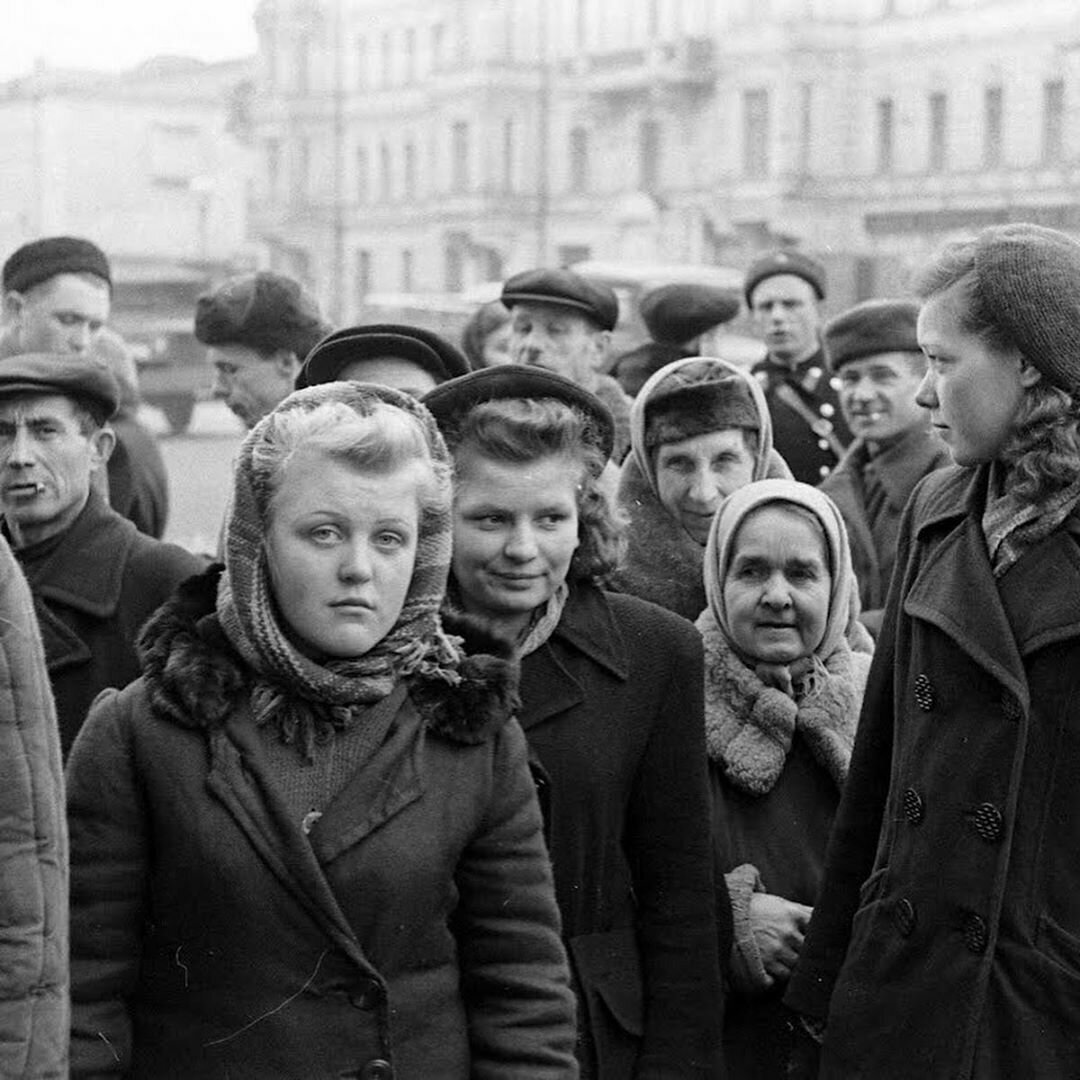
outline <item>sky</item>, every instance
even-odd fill
[[[51,66],[78,67],[115,71],[134,66],[143,60],[163,53],[188,55],[210,61],[249,55],[256,49],[253,14],[258,0],[0,0],[0,81],[28,73],[39,57]]]

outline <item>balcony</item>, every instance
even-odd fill
[[[596,97],[609,100],[642,95],[661,91],[696,94],[708,92],[715,83],[717,72],[715,43],[710,39],[702,37],[686,37],[673,41],[655,43],[647,46],[604,52],[588,53],[570,61],[567,66],[579,77],[586,92]]]

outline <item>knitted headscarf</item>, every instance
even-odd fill
[[[704,573],[708,607],[697,621],[706,644],[706,736],[710,757],[721,762],[728,779],[756,795],[769,791],[779,778],[797,727],[802,731],[813,753],[839,786],[846,775],[873,644],[858,621],[859,599],[845,526],[838,509],[829,497],[811,486],[790,480],[770,479],[748,485],[726,498],[715,516],[706,549]],[[735,653],[723,591],[739,527],[753,511],[769,504],[794,505],[810,512],[821,525],[826,541],[831,579],[827,620],[822,640],[814,650],[812,671],[793,698],[766,684]]]
[[[383,386],[337,381],[294,392],[247,434],[235,466],[233,498],[225,536],[225,571],[218,586],[217,615],[232,644],[259,676],[251,697],[256,723],[276,723],[286,741],[300,740],[304,746],[349,723],[354,710],[386,698],[398,681],[415,673],[456,682],[461,653],[457,643],[443,632],[438,615],[449,570],[451,543],[449,455],[431,414],[411,396]],[[334,658],[320,664],[304,655],[290,642],[275,602],[267,564],[265,542],[273,479],[255,464],[257,452],[268,442],[278,418],[294,409],[310,411],[328,402],[342,402],[363,418],[381,401],[407,412],[419,421],[432,460],[448,480],[440,486],[436,504],[422,510],[413,573],[399,618],[389,632],[366,654],[353,658]]]

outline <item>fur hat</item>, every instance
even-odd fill
[[[744,295],[748,309],[752,307],[752,294],[758,284],[769,277],[786,274],[797,276],[809,282],[814,289],[820,301],[826,297],[826,274],[824,266],[816,260],[800,251],[792,249],[785,249],[767,253],[756,259],[748,268],[744,286]]]
[[[662,387],[653,392],[645,406],[644,444],[647,449],[724,429],[740,428],[758,431],[761,425],[758,409],[747,380],[735,374],[726,374],[707,361],[695,365],[685,365],[673,372]]]
[[[711,285],[695,283],[671,283],[651,290],[640,299],[639,308],[643,321],[653,341],[671,345],[680,345],[691,341],[718,325],[728,322],[739,313],[739,298],[730,291]]]
[[[529,270],[513,276],[505,282],[501,296],[503,304],[509,309],[522,302],[535,302],[567,307],[586,314],[602,330],[613,330],[618,320],[619,308],[617,296],[610,287],[588,280],[565,268]]]
[[[111,287],[111,274],[108,259],[100,248],[89,240],[67,236],[40,238],[20,247],[5,261],[2,272],[3,291],[23,292],[60,274],[67,273],[89,273],[100,278]]]
[[[876,354],[896,352],[920,352],[916,331],[919,306],[914,300],[867,300],[856,305],[829,321],[823,329],[823,344],[828,370],[835,372],[845,363]]]

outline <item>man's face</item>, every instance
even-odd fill
[[[755,324],[764,341],[771,358],[785,365],[793,366],[815,351],[818,346],[818,332],[820,320],[817,296],[813,286],[803,278],[792,274],[777,274],[763,280],[755,287],[751,296],[751,307]]]
[[[729,428],[699,435],[672,443],[662,444],[657,451],[656,464],[657,491],[661,504],[698,544],[704,545],[707,541],[712,519],[724,497],[753,480],[755,458],[742,428]]]
[[[72,524],[86,503],[93,473],[105,465],[114,442],[111,429],[99,429],[85,435],[72,400],[64,395],[30,395],[0,398],[0,506],[15,545],[21,547],[58,535]]]
[[[844,417],[853,434],[864,437],[870,444],[890,442],[911,428],[927,425],[927,412],[914,400],[926,365],[921,354],[895,351],[872,355],[844,363],[839,372],[840,385],[839,398]]]
[[[54,277],[21,293],[11,291],[5,298],[5,316],[13,327],[19,349],[24,352],[48,352],[68,354],[83,354],[89,351],[96,337],[108,319],[110,307],[110,291],[107,282],[93,275],[64,273]]]
[[[606,357],[610,338],[609,332],[598,329],[586,315],[571,308],[555,304],[523,302],[514,304],[512,311],[510,352],[513,362],[541,367],[571,379],[584,388],[592,390],[596,385],[598,369]]]
[[[268,357],[248,346],[235,344],[208,347],[207,359],[216,372],[212,391],[214,396],[224,401],[229,408],[250,429],[292,392],[299,365],[294,354],[285,350],[279,350]]]
[[[438,384],[429,371],[413,361],[404,358],[387,356],[353,361],[343,366],[337,376],[340,381],[350,380],[378,384],[399,390],[419,399]]]

